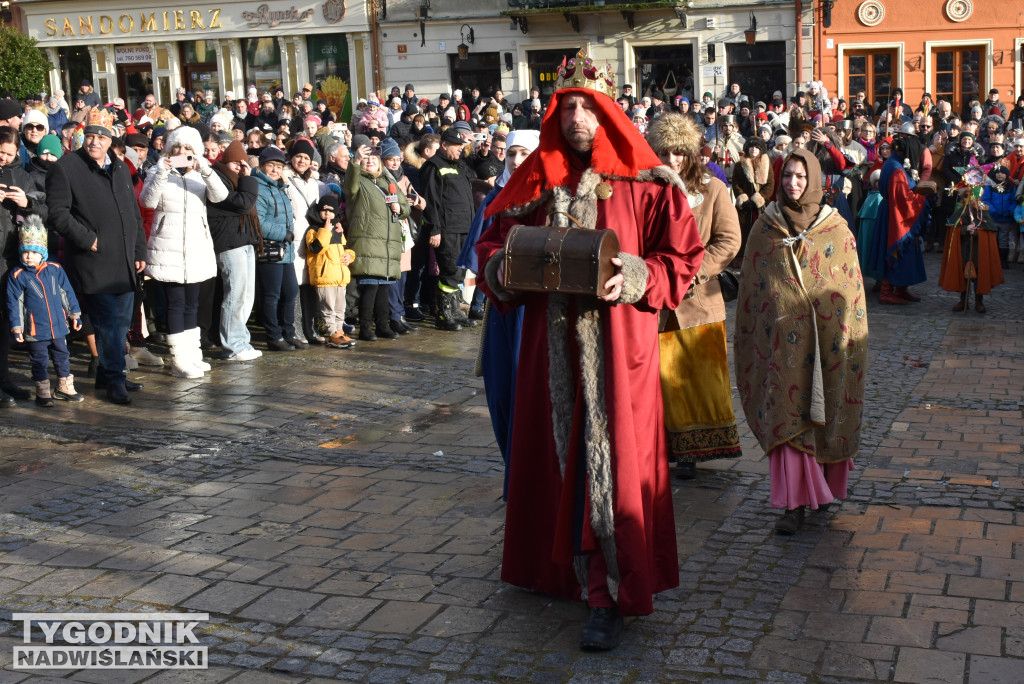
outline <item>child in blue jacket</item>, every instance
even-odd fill
[[[28,341],[33,380],[36,384],[36,405],[50,408],[54,404],[47,372],[48,358],[52,358],[58,377],[57,398],[72,402],[81,402],[85,398],[76,392],[69,364],[70,355],[64,338],[69,332],[68,317],[74,330],[81,328],[79,303],[64,271],[58,263],[47,261],[47,232],[38,216],[28,216],[19,231],[21,264],[8,272],[7,303],[12,334],[17,342]]]
[[[1014,218],[1014,211],[1016,207],[1015,188],[1010,180],[1009,169],[1000,162],[996,162],[995,166],[989,171],[990,184],[983,189],[982,202],[987,206],[992,219],[997,229],[997,240],[999,257],[1003,269],[1007,267],[1011,241],[1015,249],[1019,230]]]

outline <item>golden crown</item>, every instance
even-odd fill
[[[105,109],[98,107],[94,107],[90,112],[86,124],[87,127],[100,127],[108,131],[112,131],[114,120],[113,115]]]
[[[613,99],[617,98],[614,73],[611,66],[607,64],[603,67],[597,67],[592,59],[581,49],[574,58],[568,60],[564,57],[562,63],[558,69],[558,77],[555,84],[555,91],[567,88],[580,88],[593,90],[601,93]]]

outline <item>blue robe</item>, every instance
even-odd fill
[[[927,228],[928,222],[927,203],[924,198],[912,192],[916,184],[908,175],[901,164],[891,157],[882,167],[878,187],[881,196],[868,257],[867,270],[873,273],[880,273],[883,279],[893,286],[902,287],[919,284],[927,280],[921,247],[919,238]]]
[[[503,499],[507,500],[509,479],[510,454],[513,430],[513,413],[515,403],[516,383],[524,314],[524,306],[520,306],[505,315],[491,307],[486,317],[482,350],[482,366],[486,399],[497,444],[505,465],[505,477],[503,491]],[[493,218],[484,220],[487,207],[500,191],[502,187],[495,187],[484,199],[477,211],[457,263],[459,267],[477,272],[478,265],[476,244],[480,236],[492,224]]]
[[[858,214],[857,247],[859,260],[863,275],[881,281],[882,274],[869,268],[868,260],[869,253],[874,236],[878,211],[882,198],[877,189],[872,189],[865,199]]]

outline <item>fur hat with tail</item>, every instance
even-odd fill
[[[677,113],[666,113],[655,118],[649,125],[647,129],[646,139],[656,154],[663,154],[671,151],[680,152],[691,159],[698,157],[704,141],[702,133],[692,117]]]

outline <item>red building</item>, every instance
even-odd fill
[[[962,112],[971,100],[985,101],[991,88],[996,88],[1009,111],[1021,89],[1021,61],[1024,42],[1024,5],[1016,2],[968,0],[818,0],[815,45],[815,72],[830,92],[847,99],[858,91],[865,91],[869,102],[887,101],[894,87],[902,87],[907,104],[915,106],[926,91],[935,99],[950,100],[954,112]]]

